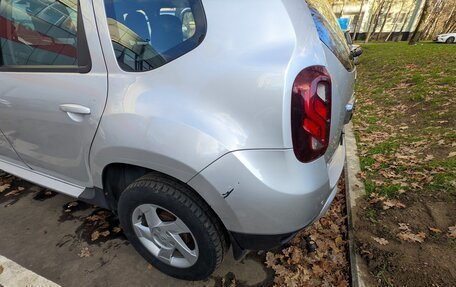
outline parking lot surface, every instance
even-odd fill
[[[202,282],[188,282],[176,280],[160,273],[139,256],[123,236],[116,219],[110,212],[76,201],[72,198],[54,193],[4,173],[0,173],[0,254],[28,269],[62,286],[205,286],[230,286],[234,279],[239,286],[269,286],[274,276],[263,266],[264,257],[253,253],[240,262],[235,262],[229,252],[221,266],[212,277]],[[13,284],[4,287],[21,287]]]

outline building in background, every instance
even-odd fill
[[[416,27],[424,5],[424,0],[331,0],[333,9],[337,17],[342,18],[348,18],[349,24],[349,30],[356,40],[365,40],[368,36],[372,39],[379,40],[407,40]]]

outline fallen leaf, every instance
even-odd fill
[[[153,266],[150,264],[148,264],[147,267],[148,270],[151,271],[153,270]]]
[[[105,220],[106,218],[106,217],[102,215],[98,215],[97,214],[93,215],[86,217],[87,220],[92,222]]]
[[[92,256],[92,253],[88,247],[84,247],[84,249],[83,247],[78,255],[79,257],[84,258]]]
[[[67,208],[75,207],[79,205],[80,204],[76,201],[72,201],[74,202],[71,202],[67,204]]]
[[[376,193],[372,193],[370,196],[371,199],[370,199],[369,203],[372,204],[376,204],[376,203],[384,201],[386,198],[382,196],[380,196]]]
[[[406,241],[413,242],[423,243],[426,237],[426,235],[424,232],[420,232],[417,234],[416,234],[409,232],[402,232],[398,234],[398,237],[402,240]]]
[[[107,231],[104,231],[100,233],[99,234],[104,237],[106,237],[110,235],[110,231],[109,230],[105,230]]]
[[[120,233],[122,230],[122,228],[120,227],[114,227],[113,230],[114,233]]]
[[[302,231],[289,243],[289,247],[285,248],[280,252],[267,252],[266,257],[265,264],[275,271],[274,286],[307,286],[311,287],[316,286],[329,286],[348,287],[347,275],[345,272],[348,262],[346,257],[347,249],[347,244],[345,240],[347,231],[346,224],[346,216],[344,215],[345,203],[343,193],[336,194],[336,199],[327,214],[307,229]],[[343,190],[343,184],[341,184],[341,190]],[[230,286],[226,284],[222,286]]]
[[[406,223],[399,223],[399,230],[404,231],[410,231],[410,229]]]
[[[109,228],[110,225],[109,222],[105,222],[98,228],[101,229],[105,229]]]
[[[383,203],[383,207],[382,205],[383,210],[391,209],[392,208],[397,208],[401,209],[402,208],[406,208],[406,206],[399,201],[397,200],[385,200]]]
[[[100,234],[99,231],[94,231],[91,235],[91,241],[95,241],[99,238]]]
[[[449,230],[448,234],[447,235],[448,237],[452,239],[456,239],[456,226],[453,226],[448,228]]]
[[[18,194],[19,193],[21,192],[17,189],[14,190],[5,194],[5,196],[13,196]]]
[[[422,189],[423,187],[423,186],[417,183],[412,183],[411,186],[412,188],[417,189]]]
[[[456,156],[456,152],[450,152],[448,158],[455,157]]]
[[[426,161],[430,161],[434,159],[435,157],[434,156],[430,154],[429,156],[428,154],[424,160]]]
[[[381,245],[385,245],[389,244],[389,241],[383,238],[373,237],[372,237],[374,241],[375,241]]]
[[[4,184],[0,186],[0,193],[10,188],[10,184]]]
[[[442,231],[440,229],[436,228],[429,227],[429,230],[434,233],[442,233]]]

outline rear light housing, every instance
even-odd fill
[[[311,162],[324,155],[328,147],[330,134],[331,120],[331,109],[332,87],[330,75],[324,67],[320,66],[312,66],[301,71],[296,78],[292,90],[291,121],[293,146],[294,152],[298,160],[305,163]]]

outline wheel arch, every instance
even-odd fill
[[[196,196],[201,199],[202,202],[206,204],[223,228],[228,244],[230,244],[230,240],[228,235],[228,231],[217,210],[215,210],[211,204],[197,191],[185,182],[182,180],[171,175],[149,168],[132,164],[119,162],[115,162],[107,165],[103,168],[102,177],[103,191],[111,210],[117,213],[117,207],[119,198],[123,191],[133,182],[147,174],[155,173],[173,180],[185,186]]]

